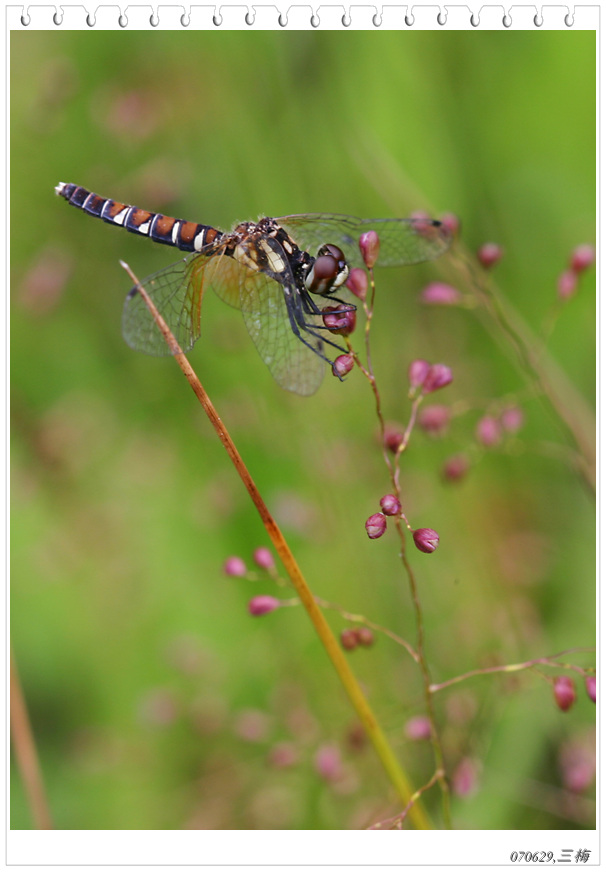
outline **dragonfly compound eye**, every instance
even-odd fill
[[[305,283],[308,290],[321,295],[325,295],[339,287],[346,281],[349,273],[349,269],[343,257],[342,252],[334,246],[324,246],[323,249],[332,248],[341,254],[341,261],[331,254],[320,254],[315,261],[307,276]]]
[[[322,246],[318,252],[318,256],[323,255],[330,255],[335,258],[338,262],[341,269],[345,262],[345,256],[342,250],[338,246],[331,244],[327,244]]]

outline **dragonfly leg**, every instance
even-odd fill
[[[322,315],[322,310],[319,308],[314,299],[306,290],[301,295],[303,307],[307,314]],[[333,314],[341,314],[353,311],[357,311],[357,307],[355,305],[347,303],[339,298],[338,297],[331,296],[321,298],[328,301],[335,301],[343,306],[343,309],[334,310]]]
[[[285,294],[286,306],[292,331],[297,337],[303,343],[332,367],[333,361],[324,355],[320,349],[305,339],[302,333],[304,332],[318,340],[321,346],[326,343],[334,347],[342,353],[348,353],[342,347],[323,336],[318,335],[315,331],[317,325],[311,325],[306,323],[301,308],[293,304],[291,294]]]

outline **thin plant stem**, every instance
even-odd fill
[[[53,829],[52,822],[43,782],[36,746],[18,673],[14,655],[11,650],[10,661],[10,718],[12,743],[23,782],[35,829]]]
[[[435,715],[431,690],[431,677],[424,650],[424,632],[423,615],[415,576],[406,554],[406,539],[400,518],[396,518],[396,527],[400,541],[400,557],[407,576],[414,607],[417,632],[416,659],[421,669],[427,712],[431,727],[431,738],[436,766],[436,778],[441,788],[443,813],[446,827],[451,829],[450,794],[444,767],[444,756]],[[375,399],[376,412],[379,423],[383,454],[391,479],[395,496],[400,499],[401,492],[399,480],[400,470],[399,459],[408,445],[423,395],[419,395],[413,402],[410,419],[396,452],[393,463],[389,457],[385,443],[385,429],[381,398],[372,366],[370,354],[370,325],[374,308],[375,284],[373,271],[369,269],[372,294],[370,307],[364,304],[366,314],[365,337],[366,367],[362,364],[357,355],[353,355],[355,361],[369,382]],[[403,513],[401,517],[409,526]]]
[[[519,663],[480,668],[459,675],[438,684],[431,684],[429,689],[432,694],[476,676],[500,673],[507,674],[530,669],[538,665],[544,665],[559,669],[566,669],[574,671],[582,675],[588,674],[587,670],[573,664],[559,662],[555,658],[571,653],[587,652],[594,653],[595,648],[574,648],[559,653],[550,657],[537,658]]]
[[[381,821],[367,828],[369,830],[401,829],[401,825],[414,803],[420,798],[423,793],[432,787],[443,773],[436,771],[427,783],[416,791],[403,811],[399,814],[387,820]]]
[[[192,388],[226,450],[254,504],[295,590],[300,598],[354,708],[368,735],[382,764],[402,803],[406,807],[414,794],[408,779],[401,767],[356,679],[346,658],[305,580],[281,531],[262,498],[236,447],[192,367],[180,348],[174,336],[143,287],[128,265],[121,262],[143,299],[162,334],[172,354]],[[416,829],[432,829],[431,824],[421,803],[414,803],[410,811],[410,818]]]

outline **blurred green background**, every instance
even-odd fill
[[[344,212],[365,217],[454,212],[462,219],[462,244],[473,250],[490,239],[506,250],[495,277],[507,298],[537,331],[556,298],[556,283],[575,244],[593,241],[595,216],[595,33],[591,32],[13,32],[11,42],[11,157],[12,641],[30,712],[56,827],[69,829],[343,829],[367,826],[398,811],[372,750],[360,742],[352,711],[301,607],[251,619],[245,606],[253,594],[291,595],[266,578],[255,582],[224,577],[222,562],[233,553],[246,559],[268,538],[223,450],[174,362],[134,354],[120,338],[121,306],[129,286],[120,257],[142,277],[178,259],[178,252],[92,220],[53,195],[61,180],[155,211],[225,228],[243,219],[310,211]],[[447,363],[456,377],[434,402],[471,404],[441,440],[416,431],[402,464],[404,506],[412,525],[437,528],[442,544],[432,557],[410,550],[425,613],[428,657],[435,682],[477,667],[528,659],[594,643],[594,504],[577,475],[545,446],[567,439],[540,401],[528,399],[524,378],[470,311],[420,308],[417,295],[427,281],[451,277],[448,257],[434,264],[379,273],[372,357],[388,421],[408,422],[406,368],[414,357]],[[316,593],[415,642],[413,612],[393,530],[379,541],[368,541],[363,525],[389,487],[368,385],[354,371],[343,385],[328,375],[318,395],[304,400],[277,387],[254,349],[239,313],[210,295],[204,301],[202,338],[190,356]],[[531,673],[474,678],[436,696],[449,775],[471,770],[473,787],[454,796],[454,825],[464,829],[593,827],[591,775],[572,791],[569,759],[590,754],[594,709],[577,677],[578,704],[565,715],[554,706],[550,684]],[[429,746],[409,739],[403,725],[424,711],[420,675],[403,649],[383,635],[372,648],[353,652],[350,659],[388,736],[417,787],[434,772]],[[591,271],[556,324],[549,350],[589,404],[595,396],[595,308]],[[476,422],[490,402],[507,394],[523,397],[526,422],[519,438],[481,456],[464,482],[447,486],[439,475],[444,459],[473,445]],[[12,828],[32,826],[21,779],[12,766]],[[318,775],[315,755],[327,747],[339,764],[333,781]],[[428,809],[440,821],[438,790],[426,794]],[[337,633],[348,624],[335,612],[327,615]],[[592,655],[573,654],[569,660],[589,667]]]

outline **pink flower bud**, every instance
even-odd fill
[[[575,248],[571,256],[570,263],[570,269],[576,273],[581,273],[595,263],[595,249],[592,245],[584,244]]]
[[[267,595],[260,595],[251,599],[248,604],[248,611],[253,616],[261,616],[273,611],[281,606],[280,599]]]
[[[292,742],[282,741],[273,746],[269,752],[268,761],[271,766],[277,769],[285,769],[290,768],[298,763],[299,755],[297,748]]]
[[[399,447],[402,443],[404,436],[404,431],[399,429],[394,425],[389,425],[385,428],[384,441],[385,447],[394,454],[398,451]]]
[[[471,758],[464,758],[455,769],[452,778],[452,789],[455,794],[459,796],[467,796],[472,795],[477,792],[480,772],[481,767],[479,762]]]
[[[376,513],[368,518],[365,525],[368,537],[371,539],[376,539],[382,537],[386,530],[386,516],[382,513]]]
[[[427,394],[446,386],[451,383],[453,379],[452,370],[447,366],[443,364],[433,364],[430,368],[426,377],[423,383],[422,390],[423,394]]]
[[[425,553],[431,553],[435,551],[439,543],[439,536],[437,532],[430,528],[420,528],[413,531],[413,538],[416,548]]]
[[[353,359],[350,354],[342,354],[337,357],[333,363],[332,372],[335,377],[341,378],[349,373],[352,369],[354,365]]]
[[[355,628],[345,628],[340,635],[341,646],[346,650],[354,650],[358,646],[359,642]]]
[[[431,367],[430,366],[429,362],[423,359],[415,359],[410,364],[408,370],[408,376],[410,387],[414,389],[422,385]]]
[[[453,482],[458,481],[466,475],[470,466],[469,461],[465,455],[461,454],[450,456],[444,463],[442,472],[445,479]]]
[[[322,311],[322,317],[325,327],[332,333],[346,336],[351,334],[354,331],[356,322],[356,313],[354,308],[344,309],[343,306],[326,306]]]
[[[554,695],[556,703],[562,711],[567,711],[574,704],[576,697],[576,693],[574,684],[571,678],[567,676],[559,676],[555,678],[553,685]]]
[[[231,556],[224,562],[223,570],[226,575],[234,577],[241,577],[246,575],[247,569],[243,560],[237,556]]]
[[[484,268],[488,269],[490,268],[500,261],[503,255],[503,250],[498,244],[489,242],[481,246],[477,253],[478,260]]]
[[[584,737],[580,739],[574,739],[562,744],[558,754],[558,762],[564,786],[569,790],[577,794],[582,793],[591,786],[595,777],[596,767],[595,741],[592,736],[585,741]]]
[[[259,547],[254,551],[253,558],[254,562],[262,569],[269,570],[273,568],[275,564],[274,558],[270,550],[265,547]]]
[[[374,266],[379,255],[380,245],[378,234],[374,231],[369,231],[360,235],[359,244],[360,250],[365,264],[370,270]]]
[[[578,285],[578,273],[571,270],[566,270],[558,277],[557,288],[559,299],[566,300],[573,296],[577,289]]]
[[[524,422],[524,413],[522,409],[518,407],[510,407],[502,412],[500,419],[501,426],[506,432],[514,433],[520,430]]]
[[[419,296],[419,301],[427,305],[439,305],[448,306],[461,304],[462,298],[462,294],[455,288],[443,282],[432,282],[423,289]]]
[[[443,226],[450,235],[454,236],[458,234],[460,229],[460,220],[458,216],[453,213],[445,213],[439,217]]]
[[[421,409],[418,421],[419,425],[424,432],[436,435],[444,433],[448,427],[450,420],[450,408],[444,405],[430,405]]]
[[[480,444],[487,448],[493,447],[499,443],[502,435],[501,424],[497,419],[491,416],[485,416],[481,418],[476,427],[476,437]]]
[[[261,710],[253,709],[244,709],[237,714],[234,724],[234,732],[240,738],[246,741],[255,743],[263,741],[267,737],[270,726],[270,720],[267,714]]]
[[[586,677],[585,681],[585,685],[587,693],[590,699],[594,703],[596,703],[596,675],[591,675]]]
[[[343,766],[339,748],[335,745],[329,744],[325,744],[319,748],[315,756],[315,766],[316,770],[321,777],[327,781],[335,781],[342,777],[343,773]]]
[[[350,272],[346,285],[351,292],[363,302],[366,298],[368,283],[368,277],[366,272],[360,268],[353,268]]]
[[[358,642],[362,645],[366,647],[373,645],[374,641],[374,635],[372,631],[369,627],[363,626],[359,626],[355,631],[357,638]]]
[[[400,515],[402,508],[401,503],[395,495],[387,494],[381,498],[380,505],[385,515],[392,516]]]
[[[428,717],[424,716],[415,716],[408,720],[404,728],[405,734],[410,740],[417,741],[427,740],[431,738],[431,723]]]

